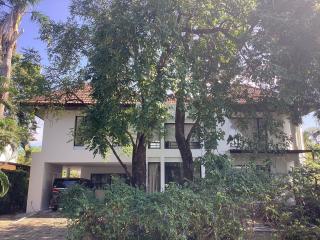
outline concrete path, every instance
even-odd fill
[[[67,228],[67,220],[61,217],[59,213],[49,212],[51,211],[45,211],[32,216],[25,216],[21,215],[15,216],[0,216],[0,239],[3,240],[64,240],[66,236]]]

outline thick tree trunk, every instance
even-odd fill
[[[175,128],[175,136],[179,151],[180,151],[181,156],[183,164],[183,176],[184,180],[194,181],[193,180],[194,170],[193,163],[193,159],[192,152],[190,146],[190,144],[185,135],[184,127],[185,123],[185,104],[183,96],[181,96],[178,92],[176,100]]]
[[[0,119],[4,118],[5,107],[5,103],[7,103],[9,98],[9,92],[10,82],[12,67],[12,58],[15,50],[16,44],[17,39],[19,35],[19,27],[21,20],[23,14],[25,10],[25,8],[18,7],[14,7],[12,11],[2,23],[0,26],[0,34],[1,48],[0,57],[1,57],[0,61],[1,67],[0,65],[1,86],[1,91],[0,98],[1,96],[0,107]]]
[[[10,47],[5,55],[5,56],[1,69],[1,73],[2,81],[1,88],[3,92],[1,93],[0,112],[0,119],[4,118],[5,105],[4,103],[8,102],[9,97],[9,93],[8,90],[10,85],[11,71],[11,61],[14,47]]]
[[[137,133],[137,142],[136,147],[133,153],[132,162],[132,184],[135,186],[145,189],[146,185],[146,144],[145,135],[141,133]]]

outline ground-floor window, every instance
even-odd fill
[[[151,162],[149,163],[148,164],[148,191],[151,192],[159,192],[160,190],[161,183],[160,182],[160,162]]]
[[[171,182],[180,183],[182,183],[183,178],[182,180],[183,175],[182,171],[183,171],[182,167],[182,163],[180,162],[166,162],[165,165],[165,184],[167,184]]]
[[[160,189],[164,190],[165,184],[173,183],[182,184],[183,184],[183,166],[182,162],[166,162],[162,163],[158,162],[149,162],[148,165],[148,186],[147,188],[148,192],[158,192],[162,190]],[[195,179],[200,178],[202,177],[201,170],[201,165],[199,164],[194,164],[194,177]],[[162,168],[163,165],[163,170]]]
[[[91,180],[95,187],[95,188],[100,189],[104,187],[102,186],[104,186],[111,183],[111,175],[109,174],[91,174]]]
[[[194,178],[197,179],[202,178],[201,165],[199,164],[194,164]]]
[[[109,173],[105,174],[91,174],[91,180],[93,184],[96,189],[101,189],[106,185],[107,185],[111,184],[112,178],[113,177],[118,177],[118,178],[126,180],[126,174],[114,173]]]

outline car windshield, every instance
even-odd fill
[[[76,184],[79,184],[80,182],[80,180],[70,179],[55,179],[53,186],[53,187],[58,188],[67,188]]]

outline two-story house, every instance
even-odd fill
[[[86,149],[77,134],[77,130],[81,121],[84,116],[83,111],[86,105],[95,104],[90,97],[90,86],[86,87],[74,94],[66,95],[59,103],[61,107],[55,110],[48,110],[48,106],[49,102],[41,98],[29,103],[37,106],[39,110],[39,117],[43,119],[44,123],[42,150],[38,153],[33,153],[27,204],[27,212],[37,211],[48,208],[48,205],[53,179],[62,176],[63,172],[69,174],[70,170],[77,173],[79,177],[91,179],[97,187],[107,184],[110,180],[110,175],[117,175],[121,176],[125,173],[112,152],[104,159],[99,155],[94,157],[93,153]],[[150,191],[159,191],[164,190],[166,183],[174,181],[181,176],[181,157],[176,143],[174,131],[175,126],[174,121],[174,116],[165,123],[166,134],[162,137],[156,138],[148,144],[147,153],[147,189]],[[293,124],[289,119],[284,116],[280,115],[283,121],[283,130],[287,135],[291,137],[292,141],[286,150],[279,153],[263,153],[261,159],[269,158],[271,162],[270,171],[277,174],[285,174],[294,166],[298,164],[302,161],[303,144],[301,128]],[[219,143],[217,152],[221,154],[225,153],[231,155],[235,160],[235,165],[242,165],[246,163],[253,153],[249,151],[240,150],[233,146],[234,141],[229,142],[227,138]],[[236,117],[232,119],[226,119],[225,123],[222,127],[225,132],[225,136],[233,136],[241,131],[238,126]],[[194,139],[191,144],[194,159],[204,154],[201,144]],[[259,131],[262,123],[262,118],[251,119],[249,128],[251,132]],[[123,153],[122,158],[128,167],[131,168],[131,157]],[[205,170],[203,166],[195,172],[199,176],[205,176]],[[190,129],[193,121],[189,120],[186,124],[186,132]],[[174,102],[169,103],[174,105]]]

